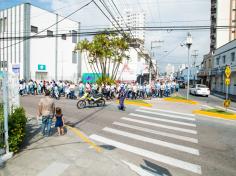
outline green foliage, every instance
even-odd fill
[[[113,80],[109,77],[107,76],[104,78],[101,77],[97,79],[96,83],[100,86],[104,84],[111,84],[109,85],[114,84],[116,84],[115,80]]]
[[[235,115],[233,113],[225,111],[226,110],[216,109],[204,109],[204,111],[216,113],[227,115]]]
[[[93,72],[97,74],[101,73],[102,75],[101,79],[103,79],[99,82],[104,82],[108,80],[106,75],[109,75],[110,79],[111,80],[115,80],[120,66],[123,62],[125,60],[129,59],[127,52],[129,48],[128,41],[127,43],[127,38],[125,38],[115,34],[109,34],[108,32],[104,32],[95,36],[91,42],[86,39],[83,40],[78,43],[76,48],[75,49],[75,50],[79,50],[82,52],[86,53],[87,57],[86,58],[90,67],[90,68]]]
[[[2,137],[4,133],[4,129],[0,128],[0,147],[1,149],[4,145],[4,139]],[[0,124],[2,127],[3,121],[3,104],[0,104]]]
[[[26,132],[26,124],[27,120],[25,112],[25,111],[21,106],[21,108],[14,109],[16,110],[10,115],[9,116],[9,143],[10,151],[14,152],[14,153],[18,151],[24,139]]]

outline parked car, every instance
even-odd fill
[[[179,85],[179,88],[185,89],[186,84],[185,83],[183,80],[179,80],[177,81]]]
[[[210,90],[206,85],[200,84],[195,84],[197,85],[193,85],[190,89],[190,94],[195,95],[200,95],[208,97],[210,94]]]

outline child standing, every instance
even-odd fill
[[[64,119],[61,108],[59,107],[56,108],[56,112],[55,116],[56,120],[55,127],[57,128],[58,134],[59,135],[64,135],[64,128],[63,130],[64,124]]]

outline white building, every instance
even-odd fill
[[[200,69],[199,66],[195,66],[197,67],[190,67],[189,72],[189,76],[190,84],[193,84],[194,82],[197,83],[198,79],[197,75]],[[187,67],[184,69],[182,69],[179,76],[181,80],[185,80],[183,81],[187,83],[188,79],[188,69]]]
[[[165,68],[165,71],[167,75],[167,76],[171,76],[175,71],[174,65],[168,64],[167,65]]]
[[[211,3],[211,26],[213,27],[211,30],[211,51],[213,51],[218,48],[231,41],[235,39],[236,39],[236,29],[232,26],[236,26],[236,0],[212,0]],[[216,26],[230,26],[229,28],[227,27],[223,29],[217,28],[216,28]]]
[[[144,27],[145,25],[145,13],[143,12],[134,12],[131,10],[125,10],[125,11],[124,15],[116,17],[116,21],[114,20],[113,19],[113,23],[119,30],[119,25],[123,28],[135,28]],[[139,39],[143,41],[145,41],[145,31],[143,30],[132,30],[132,37]]]
[[[122,81],[129,82],[138,80],[137,79],[138,75],[141,75],[149,73],[149,65],[145,59],[138,54],[137,50],[133,49],[135,48],[130,47],[129,51],[127,51],[129,56],[129,60],[125,61],[120,65],[116,79]],[[93,80],[97,78],[90,78],[92,77],[96,76],[95,75],[90,66],[88,62],[88,54],[87,54],[84,52],[82,52],[81,57],[81,71],[82,79],[85,83],[87,78],[88,81],[92,79]],[[110,75],[113,67],[111,63],[110,68]]]
[[[73,51],[78,40],[76,33],[79,29],[79,23],[68,19],[63,20],[64,17],[58,15],[34,6],[28,3],[25,3],[6,9],[0,11],[0,37],[5,39],[0,41],[0,61],[1,69],[12,71],[19,75],[19,79],[31,79],[40,80],[44,79],[49,80],[55,79],[56,80],[69,80],[76,81],[79,74],[78,65],[78,56]],[[29,36],[35,36],[34,38]]]
[[[219,48],[215,51],[213,63],[213,68],[211,73],[212,77],[211,86],[212,90],[216,92],[216,93],[220,93],[224,94],[226,92],[225,79],[225,69],[226,65],[229,65],[231,68],[231,83],[229,87],[229,94],[233,95],[231,96],[236,96],[236,60],[235,56],[236,52],[236,40],[234,40],[230,42]]]

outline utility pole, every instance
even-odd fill
[[[188,49],[188,68],[187,83],[187,97],[186,95],[188,101],[189,97],[189,81],[190,67],[190,50],[192,43],[192,37],[190,33],[187,34],[186,45]]]
[[[79,81],[81,78],[82,77],[81,74],[82,64],[81,66],[82,62],[81,60],[82,58],[81,54],[82,54],[78,49],[77,54],[78,54],[77,57],[78,58],[77,61],[77,83],[79,83]],[[81,24],[82,23],[78,22],[78,44],[80,42],[80,38]]]
[[[156,59],[155,56],[154,52],[152,52],[152,49],[156,48],[156,49],[161,47],[161,45],[160,44],[165,42],[162,40],[158,40],[156,41],[151,41],[151,52],[153,53],[153,57],[154,57],[156,61],[156,78],[158,78],[158,64],[157,57]],[[159,43],[159,45],[155,46],[152,45],[156,43]]]
[[[198,52],[197,54],[198,50],[194,50],[194,53],[192,54],[193,60],[194,76],[194,83],[195,85],[195,81],[196,69],[196,60],[198,56]]]
[[[58,81],[58,37],[55,37],[55,81]],[[58,14],[56,14],[56,32],[55,36],[59,35],[58,34]]]
[[[150,56],[149,59],[150,60],[149,63],[149,85],[151,85],[151,80],[152,72],[151,63],[152,61]]]

